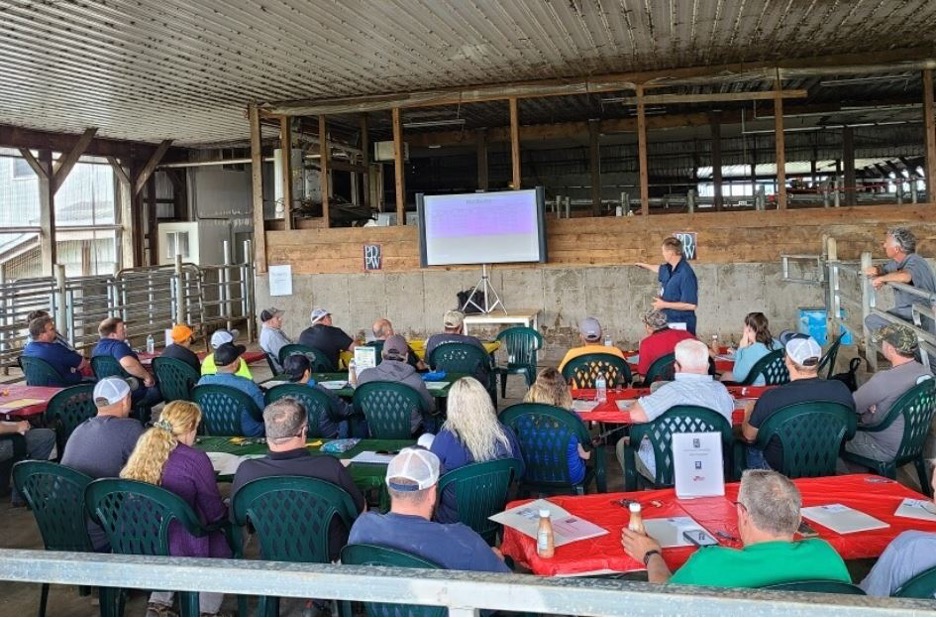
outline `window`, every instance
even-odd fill
[[[190,258],[189,243],[189,232],[178,231],[180,232],[166,232],[166,259],[174,260],[177,253],[184,259]]]
[[[27,161],[22,158],[13,158],[13,179],[35,179],[36,176],[33,170]]]

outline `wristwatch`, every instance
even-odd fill
[[[643,557],[643,562],[645,566],[648,566],[650,559],[654,554],[662,556],[660,550],[654,549],[646,552]]]

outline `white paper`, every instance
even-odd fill
[[[608,531],[588,521],[572,515],[557,505],[542,498],[491,516],[491,520],[513,528],[525,535],[535,539],[539,522],[539,510],[544,509],[549,510],[552,522],[556,547],[578,541],[605,535]]]
[[[640,358],[639,354],[634,354],[636,355],[628,356],[625,360],[630,364],[639,364],[639,360]]]
[[[425,383],[427,390],[442,390],[446,388],[449,384],[449,382],[441,381],[429,381]]]
[[[599,402],[592,400],[573,400],[573,410],[577,412],[590,412],[596,408]]]
[[[324,388],[331,390],[340,390],[346,387],[348,384],[347,380],[334,380],[330,381],[326,381],[318,382],[318,384]]]
[[[724,483],[724,471],[721,436],[720,432],[672,434],[672,445],[675,491],[678,498],[685,498],[723,496],[725,492]]]
[[[273,380],[271,379],[258,384],[263,388],[268,390],[281,385],[285,384],[289,384],[291,382],[284,380]]]
[[[350,459],[350,463],[381,464],[388,464],[394,458],[395,454],[390,454],[378,453],[374,451],[364,451]]]
[[[620,399],[615,402],[617,407],[619,411],[627,411],[635,404],[637,400],[633,399]]]
[[[270,296],[292,296],[292,282],[291,265],[287,264],[285,265],[272,265],[268,267]]]
[[[668,327],[675,330],[683,330],[683,331],[687,330],[687,324],[684,322],[668,322]]]
[[[375,367],[377,365],[376,358],[376,348],[369,346],[356,346],[354,352],[355,371],[359,374],[362,370]]]
[[[173,329],[164,329],[164,347],[168,347],[170,345],[174,343],[171,334]]]
[[[731,354],[725,353],[727,354],[719,354],[715,356],[716,360],[729,361],[734,361],[734,353],[729,353]]]
[[[864,513],[840,504],[825,505],[802,508],[801,513],[803,517],[841,534],[886,528],[891,525]]]
[[[917,519],[931,521],[936,521],[936,506],[931,500],[921,500],[909,498],[905,498],[897,509],[894,515],[900,517]]]
[[[260,458],[266,456],[263,454],[258,454],[239,456],[232,453],[224,452],[206,452],[217,475],[222,476],[227,476],[234,475],[242,462],[251,459]]]
[[[704,530],[692,517],[681,517],[650,519],[644,519],[644,524],[647,534],[658,542],[662,548],[691,546],[693,544],[683,536],[683,531]]]

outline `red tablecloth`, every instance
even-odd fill
[[[48,387],[28,386],[20,384],[0,385],[0,419],[21,419],[43,414],[47,407],[49,399],[63,389],[56,387]],[[33,399],[42,400],[41,402],[21,408],[13,409],[5,408],[4,405],[23,399]]]
[[[625,388],[608,390],[607,401],[599,404],[592,411],[582,412],[577,412],[584,422],[600,422],[618,424],[631,424],[629,411],[623,411],[618,408],[617,402],[623,400],[635,400],[640,397],[649,394],[650,388]],[[729,393],[738,401],[742,401],[746,399],[755,400],[771,386],[728,386]],[[572,389],[574,399],[594,400],[597,395],[595,389]],[[732,420],[734,425],[740,425],[744,416],[744,408],[740,407],[734,411]]]
[[[733,358],[729,360],[723,356],[715,357],[715,363],[716,371],[721,374],[729,371],[733,371],[734,366],[734,362]],[[631,358],[639,355],[637,350],[624,351],[624,353],[627,358]],[[628,362],[631,372],[635,374],[638,372],[638,364],[634,363]],[[727,347],[720,347],[720,355],[727,355]]]
[[[609,531],[607,535],[558,547],[553,558],[543,559],[536,554],[535,541],[511,528],[504,527],[503,553],[528,566],[535,574],[548,576],[580,574],[606,570],[620,572],[644,570],[643,564],[626,556],[620,543],[620,530],[629,523],[629,511],[617,503],[622,497],[640,500],[645,519],[684,516],[691,516],[723,545],[740,547],[740,542],[728,541],[716,535],[719,531],[738,538],[735,502],[740,483],[727,484],[725,497],[679,500],[672,489],[639,492],[552,497],[548,499],[572,514],[584,518]],[[813,522],[809,522],[839,553],[846,560],[878,557],[890,541],[904,531],[913,530],[936,532],[936,522],[898,517],[893,515],[903,498],[927,499],[920,494],[894,481],[873,475],[850,475],[795,480],[802,495],[803,507],[839,503],[863,512],[890,524],[889,528],[841,535]],[[672,570],[679,568],[695,550],[694,547],[664,549],[664,559]],[[510,503],[508,508],[522,504],[526,500]]]

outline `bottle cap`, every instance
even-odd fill
[[[631,502],[629,505],[629,509],[631,513],[639,513],[641,510],[641,506],[639,502]]]
[[[543,518],[547,518],[550,517],[550,511],[547,509],[540,509],[539,512],[539,517]]]

